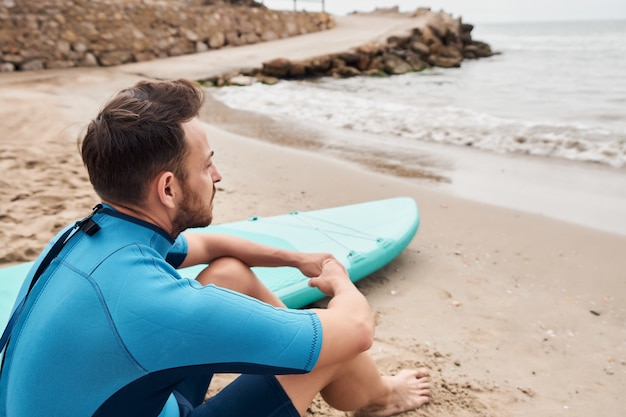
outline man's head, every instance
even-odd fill
[[[130,88],[120,91],[107,103],[96,118],[89,124],[81,145],[82,157],[94,189],[103,200],[119,204],[140,204],[146,198],[150,182],[161,171],[171,171],[183,182],[187,176],[182,163],[188,151],[182,123],[192,120],[197,114],[204,101],[203,91],[194,83],[187,80],[176,81],[143,81]]]
[[[212,152],[201,124],[196,117],[204,101],[203,91],[196,83],[186,80],[172,81],[143,81],[130,88],[121,91],[106,104],[97,117],[88,126],[81,144],[81,153],[93,187],[103,201],[122,207],[144,207],[153,199],[160,201],[166,211],[167,224],[161,224],[175,234],[189,227],[205,225],[211,222],[211,202],[214,191],[213,183],[222,179],[211,160]]]

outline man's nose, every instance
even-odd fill
[[[222,180],[222,176],[215,164],[214,163],[211,167],[212,171],[211,172],[211,178],[214,183],[217,183],[221,181]]]

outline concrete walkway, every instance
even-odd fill
[[[49,86],[74,85],[76,89],[83,82],[90,84],[93,89],[98,82],[110,83],[113,89],[125,84],[125,77],[137,77],[167,79],[187,78],[197,80],[204,79],[244,69],[261,67],[262,63],[280,57],[292,60],[300,60],[345,51],[375,41],[384,40],[389,36],[406,32],[413,28],[425,26],[425,18],[396,14],[355,14],[335,17],[336,25],[333,29],[284,39],[236,47],[230,47],[199,53],[110,67],[81,67],[35,71],[19,71],[0,74],[0,86],[21,87],[34,83],[43,83]]]
[[[117,70],[127,73],[151,78],[168,79],[180,78],[203,79],[236,71],[241,69],[261,67],[263,62],[280,57],[292,60],[298,60],[345,51],[378,40],[383,40],[393,34],[401,33],[424,24],[424,19],[420,17],[415,18],[403,15],[368,15],[335,16],[336,25],[333,29],[289,38],[243,46],[231,47],[200,53],[118,66]]]

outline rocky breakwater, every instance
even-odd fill
[[[237,46],[299,35],[332,28],[335,22],[328,14],[316,13],[273,11],[251,1],[242,7],[217,1],[201,0],[0,0],[0,71],[34,70],[83,66],[109,66],[206,51],[227,46]]]
[[[383,40],[369,43],[348,51],[315,57],[300,61],[293,61],[280,57],[264,63],[261,68],[248,69],[238,73],[225,74],[202,81],[216,86],[229,85],[248,85],[258,81],[271,84],[281,79],[300,79],[327,76],[339,77],[395,75],[435,67],[451,68],[460,66],[463,60],[489,57],[496,54],[487,43],[473,40],[471,35],[473,25],[462,22],[461,18],[453,18],[450,14],[443,12],[433,12],[429,9],[421,8],[413,13],[397,13],[402,16],[415,20],[415,26],[409,31],[390,36]]]

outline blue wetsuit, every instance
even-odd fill
[[[156,416],[173,417],[185,412],[177,387],[196,379],[208,382],[213,373],[272,374],[309,372],[317,361],[321,347],[321,327],[318,317],[312,312],[274,308],[249,297],[210,285],[204,287],[192,279],[182,279],[175,269],[186,256],[186,242],[182,235],[175,241],[164,231],[152,225],[117,212],[106,206],[92,217],[101,229],[91,237],[81,230],[71,239],[43,274],[31,292],[10,340],[0,380],[0,415],[8,417],[63,416]]]

